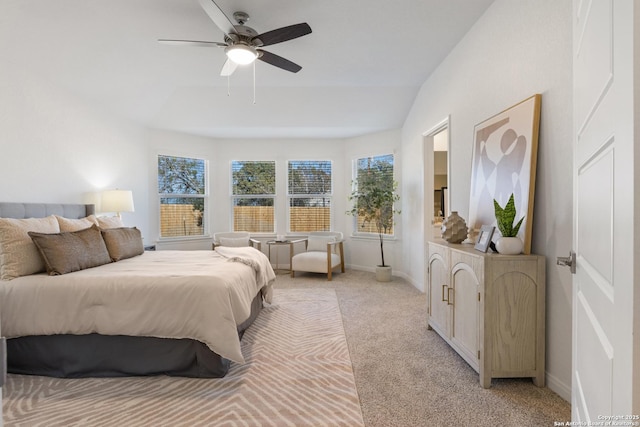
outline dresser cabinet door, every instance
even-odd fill
[[[442,336],[449,337],[449,326],[450,308],[447,302],[449,293],[448,280],[449,271],[447,263],[446,254],[435,253],[431,255],[429,262],[429,300],[429,325],[438,332]]]
[[[471,265],[464,263],[457,263],[453,265],[451,273],[451,291],[452,316],[451,341],[461,355],[474,369],[479,370],[478,352],[479,348],[479,327],[480,323],[479,316],[479,297],[480,283],[476,274]]]

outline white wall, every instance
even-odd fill
[[[115,119],[64,90],[50,85],[45,79],[26,70],[13,70],[8,63],[0,67],[0,164],[0,200],[14,202],[81,203],[95,203],[100,201],[96,196],[102,189],[132,189],[134,196],[135,213],[123,213],[124,224],[139,226],[147,242],[149,238],[147,224],[148,213],[146,201],[148,190],[146,183],[146,152],[143,129],[127,121]]]
[[[525,1],[497,0],[424,84],[402,130],[403,228],[403,250],[405,261],[405,271],[419,288],[424,289],[425,241],[423,203],[423,133],[437,124],[447,115],[451,115],[451,171],[450,182],[451,209],[459,211],[462,217],[468,217],[473,128],[478,123],[536,93],[542,94],[542,104],[534,214],[532,252],[547,256],[547,378],[549,387],[566,399],[570,400],[571,370],[571,278],[569,272],[556,266],[555,257],[568,255],[572,241],[572,117],[571,0],[529,0]]]

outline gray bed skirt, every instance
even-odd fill
[[[138,376],[161,375],[204,378],[220,378],[225,376],[230,366],[230,361],[213,352],[203,343],[190,339],[171,339],[148,337],[118,336],[108,336],[96,334],[87,335],[61,335],[20,337],[7,340],[7,358],[8,372],[17,374],[38,375],[65,378]],[[258,315],[262,307],[262,297],[259,293],[253,301],[250,318],[237,328],[240,338]]]

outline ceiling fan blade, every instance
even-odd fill
[[[232,75],[238,65],[234,62],[228,59],[227,59],[221,70],[220,75],[224,77]]]
[[[264,62],[277,67],[291,72],[296,73],[302,69],[302,67],[284,58],[272,53],[262,50],[257,50],[260,54],[258,58]]]
[[[213,22],[222,30],[225,35],[227,35],[235,31],[234,25],[219,7],[213,0],[198,0],[201,6]]]
[[[312,31],[310,27],[307,23],[300,23],[266,32],[253,37],[252,42],[256,41],[255,46],[267,46],[297,38],[311,33]]]
[[[227,47],[227,43],[215,42],[204,41],[186,40],[162,39],[158,39],[159,43],[168,45],[185,46],[210,47]]]

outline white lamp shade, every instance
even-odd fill
[[[258,54],[254,48],[240,44],[230,46],[225,49],[226,54],[230,60],[237,64],[242,65],[246,65],[251,63],[257,58]]]
[[[108,190],[102,192],[101,211],[104,212],[134,212],[134,207],[132,191],[128,190]]]

